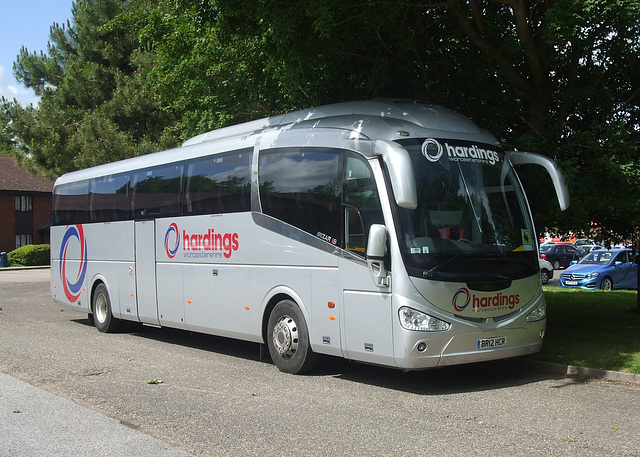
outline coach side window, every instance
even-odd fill
[[[260,200],[263,212],[333,244],[339,245],[341,237],[341,206],[340,202],[341,188],[340,174],[342,150],[327,148],[284,148],[261,152],[259,162]]]
[[[52,225],[61,225],[86,223],[88,219],[88,195],[89,181],[80,181],[56,186],[54,190],[52,218]]]
[[[130,218],[130,199],[129,176],[126,174],[116,174],[92,179],[90,184],[89,205],[89,221],[94,222],[122,221]]]
[[[251,167],[252,149],[248,149],[229,153],[212,155],[191,161],[187,168],[185,202],[184,215],[225,213],[247,211],[251,211]]]
[[[135,219],[141,219],[159,217],[181,216],[182,210],[182,183],[184,167],[182,163],[175,163],[136,172],[133,178],[133,214]]]

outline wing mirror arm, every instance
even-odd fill
[[[390,280],[385,261],[385,253],[387,241],[387,231],[385,226],[380,224],[373,224],[370,229],[368,239],[366,255],[368,268],[374,282],[377,287],[388,287]]]
[[[560,208],[563,211],[569,207],[570,200],[568,187],[566,183],[565,178],[562,172],[555,161],[543,155],[529,152],[517,151],[508,151],[507,156],[513,165],[533,164],[543,167],[550,176],[554,185]]]

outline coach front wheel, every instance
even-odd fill
[[[274,307],[269,317],[267,331],[267,343],[270,355],[274,363],[279,370],[287,373],[300,374],[307,372],[312,369],[317,357],[310,347],[310,341],[307,326],[301,311],[292,300],[283,300]]]
[[[116,331],[120,326],[120,321],[112,316],[112,312],[109,295],[107,290],[104,284],[99,284],[96,288],[93,294],[92,308],[93,310],[93,318],[95,326],[100,332],[107,333]]]

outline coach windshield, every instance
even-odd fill
[[[411,275],[422,278],[454,282],[514,280],[538,274],[535,232],[522,187],[511,165],[500,148],[492,145],[456,140],[427,138],[427,139],[398,141],[409,153],[413,167],[417,192],[417,207],[413,209],[396,207],[400,228],[399,239],[404,260]]]

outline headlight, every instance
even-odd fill
[[[432,332],[439,331],[445,331],[449,329],[451,325],[450,323],[443,321],[427,314],[408,307],[402,307],[399,311],[399,317],[402,327],[408,330],[423,331],[428,331]]]
[[[546,303],[543,299],[526,317],[526,321],[530,322],[534,322],[539,321],[546,318]]]
[[[587,274],[585,277],[585,279],[592,279],[598,276],[599,276],[600,273],[599,272],[595,272],[593,273]]]

